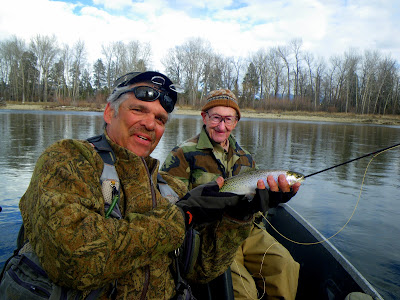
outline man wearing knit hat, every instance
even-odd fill
[[[253,170],[257,168],[255,161],[248,151],[239,146],[232,133],[241,117],[239,106],[236,96],[229,89],[220,89],[209,92],[201,112],[204,124],[200,134],[175,147],[167,157],[161,169],[180,179],[191,189],[211,181],[220,176],[227,178],[249,170]],[[263,229],[261,214],[256,214],[254,219],[258,226],[253,226],[249,236],[238,249],[235,259],[231,267],[232,278],[235,300],[242,299],[295,299],[297,289],[299,272],[299,264],[295,262],[288,251]],[[280,192],[292,196],[299,190],[299,184],[294,185],[291,190],[285,178],[278,178],[278,185],[273,178],[268,178],[268,183],[271,190]]]

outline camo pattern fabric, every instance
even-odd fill
[[[229,136],[229,150],[227,152],[219,145],[210,140],[204,126],[200,134],[184,142],[176,147],[170,152],[162,166],[161,170],[165,171],[179,179],[185,183],[189,189],[193,189],[199,185],[207,183],[214,180],[219,176],[226,178],[233,176],[245,171],[252,170],[257,168],[254,160],[249,152],[239,146],[232,134]]]
[[[29,187],[19,202],[26,234],[49,277],[57,284],[84,291],[110,286],[117,281],[117,299],[140,299],[146,281],[150,283],[143,299],[170,299],[175,293],[174,277],[169,268],[172,261],[170,253],[182,245],[185,232],[184,218],[180,209],[161,196],[156,187],[159,162],[149,157],[145,159],[139,157],[128,150],[114,143],[107,137],[116,157],[115,167],[120,178],[121,188],[120,209],[124,219],[105,218],[104,209],[104,201],[99,180],[103,167],[102,159],[87,141],[71,140],[64,140],[57,142],[44,151],[38,160]],[[224,217],[220,222],[201,228],[204,239],[193,280],[204,282],[210,280],[223,273],[233,260],[237,248],[249,233],[251,224],[236,222]],[[166,174],[162,176],[181,198],[188,189],[179,181]],[[106,292],[102,295],[102,299],[106,299]],[[155,203],[151,200],[155,194]]]

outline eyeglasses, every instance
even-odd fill
[[[159,91],[152,87],[148,86],[137,86],[130,89],[123,91],[119,96],[119,97],[124,94],[127,93],[133,92],[136,98],[139,100],[147,102],[152,102],[158,99],[159,100],[162,107],[169,113],[173,111],[175,103],[172,99],[173,98],[169,97],[167,93],[160,91]]]
[[[226,125],[230,126],[234,125],[237,121],[237,116],[222,116],[218,114],[214,114],[210,115],[208,111],[206,112],[209,117],[211,124],[215,125],[219,124],[223,121],[224,121]]]

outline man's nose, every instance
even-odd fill
[[[220,129],[222,129],[222,130],[226,128],[225,119],[222,119],[219,123],[217,127]]]
[[[154,130],[154,129],[156,125],[156,118],[154,114],[149,114],[151,113],[147,114],[146,114],[142,120],[142,125],[146,127],[147,130]]]

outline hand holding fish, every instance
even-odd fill
[[[251,171],[226,179],[223,186],[221,187],[220,192],[228,192],[240,194],[246,194],[248,199],[252,199],[247,204],[255,212],[260,211],[264,213],[270,208],[275,207],[280,203],[284,203],[290,200],[297,192],[299,190],[300,184],[304,179],[304,175],[295,172],[280,170],[266,171],[268,170],[257,170],[255,171]]]
[[[228,215],[240,220],[248,219],[248,218],[251,213],[248,206],[238,210],[236,208],[240,206],[240,203],[246,196],[228,192],[219,192],[224,183],[223,177],[218,177],[216,180],[203,185],[198,186],[190,191],[175,204],[181,209],[185,218],[186,227],[196,223],[197,225],[211,222],[221,219],[224,213],[228,213]],[[229,214],[230,211],[233,214]]]
[[[267,185],[271,191],[277,192],[280,190],[283,192],[289,192],[291,187],[294,194],[299,190],[300,183],[304,180],[304,175],[296,172],[283,170],[256,170],[252,171],[245,172],[227,179],[225,181],[220,189],[220,192],[229,192],[239,194],[254,194],[257,187],[258,181],[262,180],[264,183],[263,187]]]
[[[267,182],[270,189],[267,190],[263,179],[259,179],[257,182],[256,194],[251,202],[254,202],[253,205],[258,206],[260,211],[264,213],[270,208],[276,207],[279,204],[288,202],[297,192],[300,186],[300,182],[297,182],[291,186],[286,179],[285,175],[282,174],[277,177],[278,184],[272,175],[267,176]]]
[[[271,191],[276,192],[281,191],[285,193],[291,191],[295,194],[297,193],[300,187],[301,183],[302,182],[297,182],[295,183],[291,186],[286,179],[285,175],[281,174],[278,177],[278,185],[276,182],[273,176],[271,175],[270,174],[267,178],[268,187],[269,186]],[[257,188],[265,188],[265,184],[263,180],[259,179],[257,183]]]

